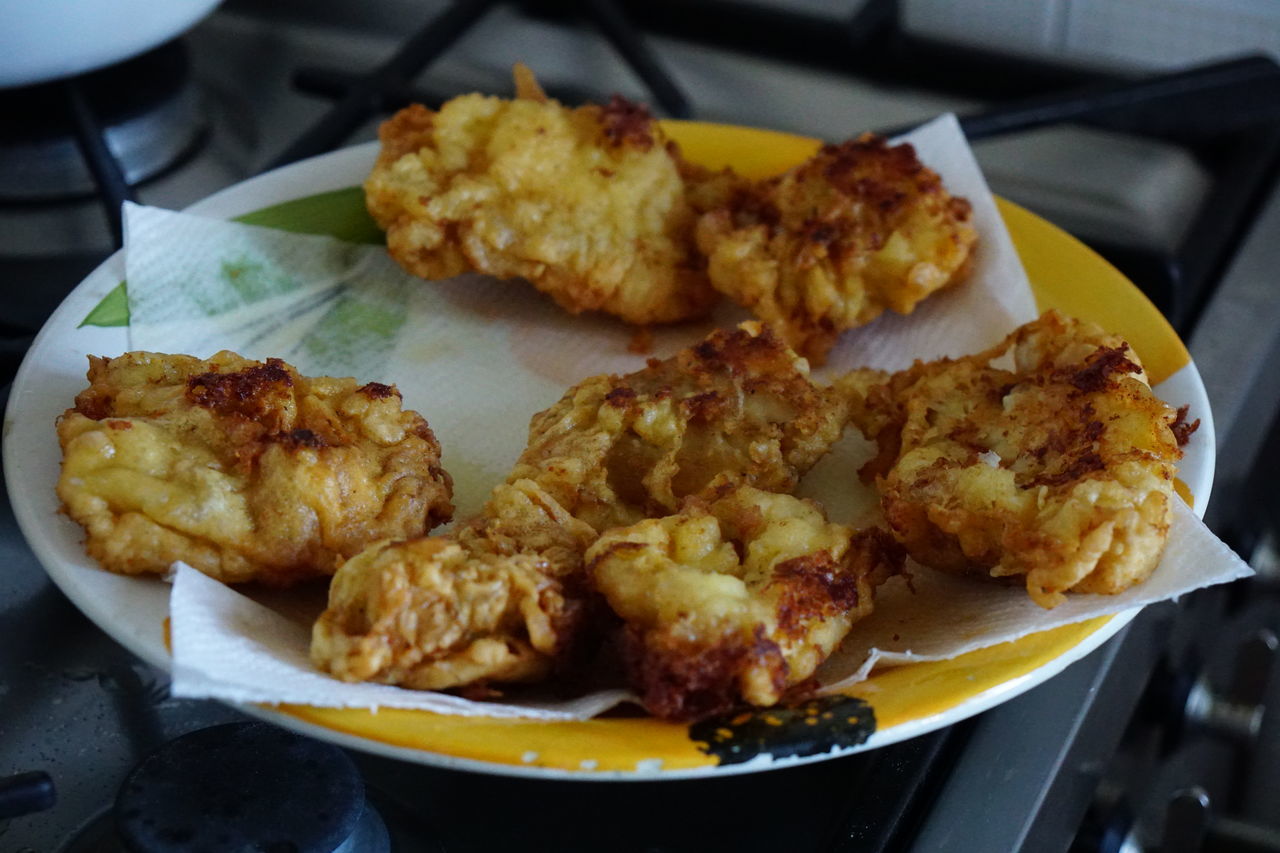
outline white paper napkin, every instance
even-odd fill
[[[444,464],[454,477],[457,518],[468,518],[505,476],[524,445],[528,419],[589,374],[635,371],[644,361],[626,348],[632,332],[608,317],[570,317],[526,284],[470,275],[431,284],[405,274],[378,248],[134,206],[125,211],[132,348],[207,356],[224,347],[254,358],[280,356],[308,374],[354,375],[360,380],[396,383],[408,405],[424,414],[444,446]],[[1179,503],[1165,559],[1149,581],[1117,596],[1074,596],[1050,612],[1039,608],[1021,589],[967,581],[920,569],[914,577],[915,594],[897,579],[883,586],[874,614],[858,626],[821,674],[833,688],[862,678],[874,663],[945,658],[1052,627],[1120,611],[1247,575],[1251,571]],[[324,706],[419,707],[444,713],[587,718],[621,700],[623,693],[600,694],[576,702],[478,703],[443,694],[337,682],[312,670],[307,654],[309,613],[300,616],[276,598],[259,603],[179,567],[171,599],[175,695]],[[1029,285],[985,182],[953,117],[934,121],[908,136],[925,163],[939,172],[952,192],[970,199],[981,240],[972,277],[966,284],[930,298],[908,317],[891,315],[843,337],[820,376],[861,365],[900,370],[916,359],[960,355],[985,348],[1037,314]],[[834,521],[862,521],[874,514],[875,496],[853,474],[869,445],[851,434],[806,477],[799,493],[823,502]],[[655,330],[654,355],[662,357],[746,316],[734,306],[722,306],[709,322]]]
[[[341,683],[312,667],[308,655],[312,620],[305,618],[309,610],[272,595],[276,608],[260,604],[181,562],[175,564],[170,605],[173,662],[172,695],[190,698],[218,698],[222,701],[369,708],[389,707],[426,710],[438,713],[561,720],[590,718],[626,699],[625,691],[605,691],[569,700],[528,700],[517,706],[493,702],[479,703],[437,691],[414,691],[387,685]],[[318,607],[309,612],[318,616]]]
[[[1163,562],[1147,581],[1117,595],[1067,595],[1067,600],[1048,612],[1034,603],[1020,586],[999,587],[914,566],[911,587],[902,579],[893,579],[878,590],[875,612],[855,629],[839,651],[822,667],[821,680],[832,693],[866,678],[874,665],[945,659],[1021,636],[1178,597],[1194,589],[1250,576],[1254,572],[1203,525],[1185,503],[1174,501],[1174,519]]]

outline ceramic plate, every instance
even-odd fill
[[[426,764],[545,778],[648,779],[715,775],[784,766],[882,746],[950,724],[1009,699],[1046,680],[1114,635],[1136,610],[1043,632],[947,661],[907,665],[879,672],[844,695],[789,711],[745,713],[712,726],[667,723],[641,716],[611,715],[578,723],[448,716],[388,709],[376,712],[286,706],[245,710],[341,745]],[[80,528],[59,512],[53,488],[60,459],[52,423],[84,386],[85,354],[117,354],[128,349],[127,302],[122,286],[124,258],[117,253],[70,294],[36,338],[15,382],[4,424],[5,471],[16,516],[35,553],[66,595],[108,634],[149,663],[166,668],[167,584],[101,572],[84,554]],[[1000,209],[1030,277],[1039,306],[1090,319],[1130,341],[1166,399],[1187,403],[1204,424],[1181,465],[1180,480],[1202,513],[1212,479],[1213,439],[1205,390],[1184,346],[1156,309],[1120,273],[1075,239],[1019,207],[1000,201]],[[188,212],[375,243],[382,237],[365,213],[359,187],[376,153],[375,145],[365,145],[300,163],[235,186],[191,207]],[[733,127],[677,122],[667,125],[689,158],[713,166],[728,164],[751,176],[775,173],[807,157],[818,143],[801,137]]]

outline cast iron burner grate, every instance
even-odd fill
[[[382,111],[392,111],[414,101],[436,105],[443,97],[410,89],[409,80],[435,60],[497,4],[500,0],[456,0],[444,12],[431,19],[402,45],[393,57],[368,73],[355,74],[329,69],[301,69],[295,79],[300,88],[338,99],[335,106],[273,161],[268,168],[274,168],[331,150],[344,142],[364,121]],[[563,11],[566,7],[584,14],[606,37],[619,55],[646,84],[656,102],[675,118],[691,117],[690,103],[647,46],[636,27],[628,19],[617,0],[578,0],[572,3],[549,4]],[[571,102],[581,99],[582,93],[551,90],[550,95]],[[524,0],[516,4],[526,8],[546,5]]]
[[[174,168],[197,151],[207,137],[207,124],[181,41],[173,41],[117,65],[68,79],[0,92],[0,112],[19,118],[0,125],[0,204],[52,204],[99,196],[104,205],[118,246],[120,241],[120,202],[133,199],[132,187]]]

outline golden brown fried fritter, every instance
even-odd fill
[[[634,324],[671,322],[704,315],[716,299],[693,241],[693,211],[686,200],[676,152],[646,109],[616,96],[607,106],[586,105],[573,110],[545,97],[526,73],[516,69],[522,95],[513,101],[473,94],[451,99],[436,113],[416,104],[395,115],[381,128],[382,151],[365,186],[368,210],[387,233],[388,250],[407,271],[432,280],[475,271],[503,278],[524,277],[571,313],[599,309]]]
[[[888,523],[911,556],[924,565],[950,572],[1001,577],[1022,575],[1031,598],[1046,608],[1062,602],[1064,592],[1117,593],[1146,579],[1157,565],[1170,526],[1174,474],[1182,451],[1172,428],[1179,414],[1152,394],[1136,357],[1125,342],[1093,325],[1049,313],[1015,331],[1003,342],[977,355],[917,364],[877,385],[875,374],[855,375],[845,385],[861,385],[853,415],[865,433],[876,440],[881,453],[862,472],[875,477]]]
[[[546,675],[550,658],[534,646],[554,644],[554,635],[535,606],[535,619],[528,619],[526,603],[538,601],[542,578],[529,555],[507,558],[467,552],[457,541],[443,537],[377,543],[343,565],[331,582],[329,606],[313,627],[312,658],[320,668],[343,680],[381,682],[419,689],[442,689],[485,679],[516,682]]]
[[[570,516],[532,482],[522,481],[499,486],[479,517],[454,536],[378,543],[341,566],[331,583],[328,607],[313,627],[311,655],[317,666],[346,681],[374,681],[421,689],[440,689],[487,681],[511,682],[536,680],[546,675],[577,629],[581,608],[577,582],[584,552],[595,532]]]
[[[907,315],[925,297],[962,277],[976,238],[967,201],[949,196],[938,175],[921,164],[910,144],[891,145],[870,135],[838,145],[827,145],[805,163],[771,180],[733,184],[720,175],[695,193],[699,208],[706,209],[697,224],[697,243],[707,257],[712,285],[774,326],[782,338],[797,351],[820,365],[842,331],[871,322],[886,309]]]
[[[534,479],[574,516],[601,530],[676,511],[682,498],[701,491],[719,474],[731,474],[767,491],[792,492],[800,478],[839,438],[845,418],[843,396],[810,382],[807,364],[759,323],[747,323],[734,332],[716,330],[702,342],[630,375],[593,377],[572,388],[556,405],[532,418],[528,447],[519,460],[511,477]]]
[[[339,564],[379,538],[420,536],[451,516],[451,479],[440,466],[440,447],[423,417],[402,409],[398,390],[378,383],[359,385],[354,379],[306,378],[277,358],[258,363],[224,351],[205,361],[190,356],[133,352],[114,358],[90,357],[89,386],[57,423],[64,458],[57,491],[67,513],[87,530],[87,552],[110,571],[128,574],[163,573],[178,559],[221,581],[287,585],[302,579],[332,574]]]
[[[857,622],[871,611],[874,587],[902,568],[903,552],[886,532],[876,529],[855,533],[845,526],[829,523],[816,503],[722,481],[703,499],[693,497],[679,514],[606,532],[587,553],[589,578],[626,624],[626,653],[631,683],[650,713],[669,719],[698,719],[745,702],[761,706],[776,704],[787,689],[809,678]]]
[[[715,332],[700,344],[625,377],[597,376],[571,389],[559,403],[532,419],[529,444],[505,485],[499,486],[480,514],[452,537],[382,546],[343,565],[334,580],[329,607],[313,634],[313,659],[321,667],[350,680],[374,680],[420,687],[452,687],[479,681],[533,680],[545,674],[574,644],[586,589],[582,571],[584,553],[602,529],[677,510],[682,498],[705,488],[721,473],[772,489],[788,490],[839,436],[845,417],[841,395],[816,388],[807,377],[807,365],[756,323],[734,332]]]

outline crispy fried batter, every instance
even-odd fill
[[[439,689],[486,681],[532,681],[545,676],[574,633],[581,611],[577,581],[586,547],[594,538],[594,531],[571,517],[531,481],[498,486],[481,515],[456,535],[376,544],[341,566],[332,581],[328,607],[313,627],[311,655],[317,666],[346,681],[374,681],[421,689]]]
[[[365,185],[368,210],[387,233],[388,250],[410,273],[437,280],[472,270],[504,278],[524,277],[570,312],[602,310],[635,324],[670,322],[704,315],[715,299],[693,239],[694,212],[685,198],[677,154],[647,110],[616,96],[609,104],[568,108],[543,96],[526,71],[516,71],[521,97],[509,100],[472,94],[450,100],[436,113],[416,104],[396,114],[381,128],[382,151]]]
[[[87,530],[87,552],[107,569],[124,574],[163,573],[178,559],[221,581],[287,585],[301,579],[332,574],[339,564],[379,538],[422,535],[451,516],[451,479],[440,466],[440,447],[423,417],[402,409],[398,390],[376,382],[360,386],[354,379],[306,378],[277,358],[261,364],[225,351],[206,361],[188,356],[133,352],[114,358],[90,357],[89,385],[56,425],[64,456],[57,492],[68,514]]]
[[[859,619],[871,612],[874,587],[902,567],[903,553],[888,534],[876,529],[854,533],[847,527],[827,522],[820,508],[811,502],[735,484],[725,479],[705,499],[693,498],[679,514],[606,532],[587,553],[591,581],[627,625],[629,676],[647,709],[658,717],[692,720],[729,709],[742,701],[761,706],[776,704],[787,688],[809,678]]]
[[[921,164],[910,144],[890,146],[881,138],[867,135],[838,145],[828,145],[803,164],[774,179],[726,188],[724,175],[696,191],[699,208],[706,209],[697,224],[697,243],[707,258],[712,285],[776,327],[780,335],[801,354],[820,364],[843,330],[870,323],[886,309],[907,315],[925,297],[962,277],[976,237],[967,200],[948,196],[938,175]]]
[[[699,492],[721,473],[731,473],[769,491],[788,492],[840,436],[845,415],[842,395],[815,386],[809,379],[807,365],[759,323],[748,323],[734,332],[718,330],[700,343],[664,361],[651,360],[648,367],[626,376],[594,376],[571,389],[556,405],[532,418],[529,443],[511,476],[535,480],[575,516],[600,530],[676,511],[682,498]]]
[[[505,485],[499,486],[480,515],[454,536],[431,545],[396,543],[348,562],[336,575],[329,608],[312,634],[315,663],[344,678],[437,687],[458,686],[478,680],[523,680],[541,677],[573,642],[585,589],[582,575],[583,555],[600,530],[676,510],[682,497],[702,490],[723,473],[772,489],[788,490],[838,437],[845,417],[840,395],[817,389],[807,378],[807,366],[756,323],[734,332],[717,331],[700,344],[625,377],[597,376],[570,390],[559,403],[532,419],[529,445]],[[390,595],[412,581],[414,593]],[[452,613],[451,621],[433,614]]]
[[[873,374],[856,375],[846,384],[863,386],[864,401],[852,407],[859,426],[878,443],[880,455],[863,470],[864,477],[875,477],[889,524],[914,560],[944,571],[999,577],[1023,575],[1029,595],[1045,608],[1057,605],[1067,591],[1114,594],[1145,580],[1157,565],[1169,529],[1175,465],[1182,454],[1172,428],[1177,412],[1154,396],[1136,357],[1125,342],[1093,325],[1049,313],[1020,328],[995,347],[972,356],[917,364],[877,385]],[[1012,368],[996,366],[1012,353]]]

